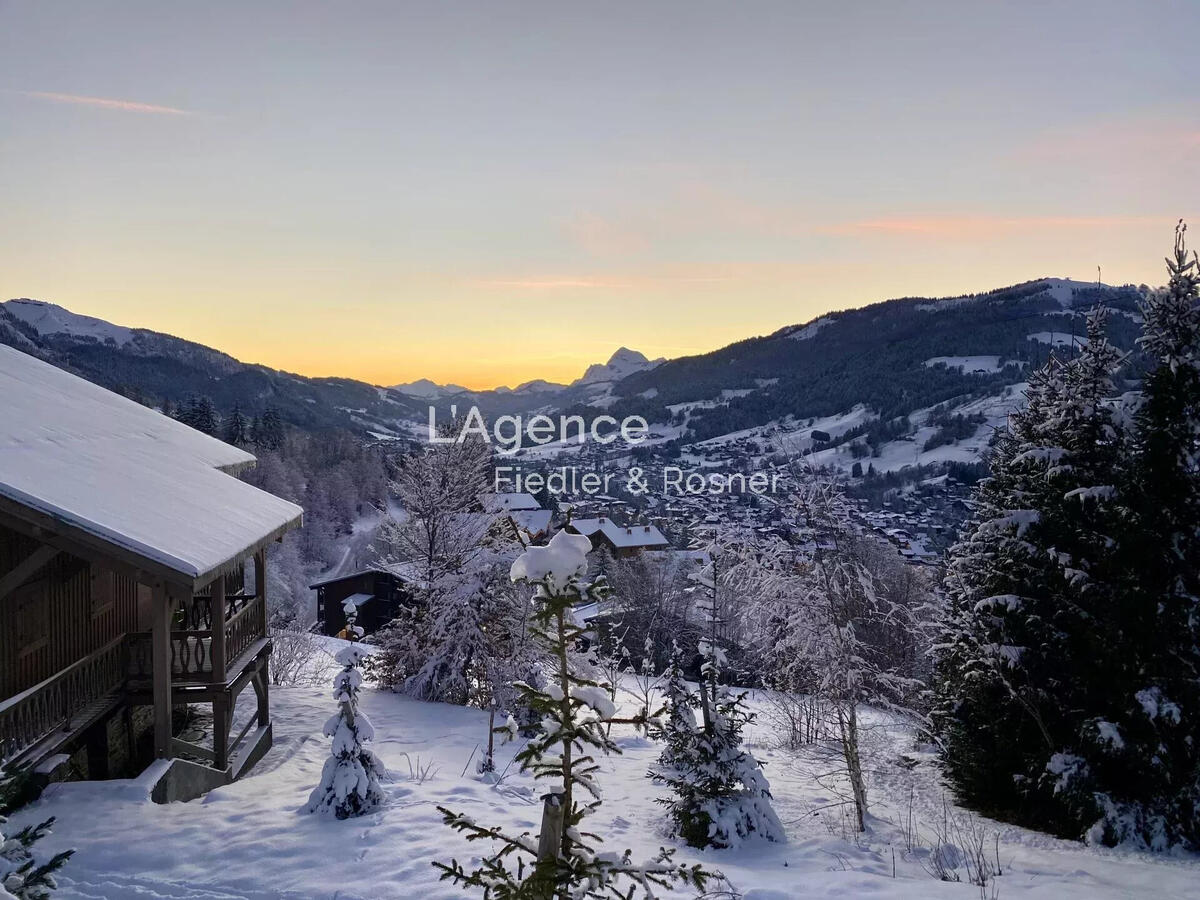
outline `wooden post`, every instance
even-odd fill
[[[172,598],[166,587],[160,584],[153,588],[152,668],[155,748],[156,758],[171,758],[172,677],[171,638]]]
[[[217,684],[226,680],[226,648],[225,644],[226,618],[225,578],[221,575],[210,584],[211,620],[211,647],[212,681]]]
[[[562,802],[562,795],[555,793],[549,793],[543,796],[543,814],[539,838],[538,853],[538,861],[556,858],[560,855],[562,843],[562,836],[565,813],[565,808]]]
[[[213,728],[213,742],[214,768],[220,771],[228,767],[228,751],[231,717],[230,701],[228,695],[223,692],[214,696],[212,704]]]
[[[255,676],[253,682],[257,703],[257,712],[258,726],[262,727],[270,724],[268,659],[263,660],[259,671]]]
[[[266,577],[266,546],[254,553],[255,583],[255,598],[259,605],[260,629],[260,634],[265,636],[267,632],[266,622],[267,618]]]

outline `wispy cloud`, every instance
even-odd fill
[[[192,111],[166,106],[121,99],[97,97],[42,91],[16,91],[23,96],[59,103],[83,105],[125,112],[149,114],[183,116],[195,115]]]
[[[1168,220],[1170,216],[1045,216],[1011,217],[984,215],[980,216],[929,216],[885,218],[847,222],[816,228],[818,232],[846,236],[878,234],[885,235],[946,238],[951,237],[976,237],[1006,233],[1037,231],[1135,227],[1158,224]]]

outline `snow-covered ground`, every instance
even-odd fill
[[[496,787],[476,780],[473,763],[488,726],[485,713],[366,690],[361,699],[380,736],[373,747],[394,775],[387,807],[377,814],[341,822],[298,812],[318,778],[329,748],[319,729],[334,709],[326,688],[283,688],[272,693],[276,745],[248,777],[194,802],[155,806],[138,780],[53,785],[38,803],[13,817],[18,825],[55,814],[59,819],[54,835],[38,846],[40,850],[78,849],[61,876],[61,898],[172,898],[195,900],[290,898],[450,898],[464,895],[439,881],[432,860],[470,859],[481,850],[444,827],[434,806],[442,804],[486,823],[536,831],[541,808],[532,781],[509,770]],[[749,735],[772,783],[776,809],[788,832],[787,844],[750,844],[734,850],[699,852],[682,847],[677,857],[720,869],[747,900],[798,898],[979,898],[979,887],[938,881],[927,872],[928,849],[910,846],[908,821],[928,840],[943,820],[944,793],[931,757],[914,750],[909,732],[873,715],[867,727],[869,786],[875,817],[869,834],[856,838],[846,830],[838,804],[843,788],[836,777],[820,777],[838,768],[829,747],[811,747],[798,753],[775,748],[762,718]],[[1164,858],[1140,853],[1094,849],[986,820],[978,820],[994,853],[996,836],[1003,873],[995,882],[999,898],[1162,898],[1197,898],[1200,858]],[[674,840],[662,832],[663,810],[654,801],[660,790],[645,777],[659,747],[626,728],[616,729],[624,755],[601,760],[604,807],[590,822],[612,849],[633,848],[637,857]],[[502,770],[516,749],[510,745],[498,757]]]

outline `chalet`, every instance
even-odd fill
[[[251,455],[10,347],[0,345],[0,762],[45,776],[98,778],[134,774],[154,757],[167,761],[155,770],[154,799],[186,799],[238,777],[271,746],[267,667],[271,649],[266,622],[266,555],[270,544],[301,523],[302,509],[234,477],[256,461]],[[173,711],[194,706],[212,717],[208,737],[194,742],[176,736]],[[256,694],[252,713],[234,735],[232,712],[239,695],[248,687]],[[253,589],[244,591],[244,565],[253,561]]]
[[[633,556],[645,550],[664,549],[669,546],[669,541],[656,526],[643,524],[623,526],[616,523],[606,516],[593,519],[574,519],[564,526],[567,531],[589,537],[595,550],[605,545],[616,558]]]
[[[532,542],[548,536],[552,518],[552,510],[540,509],[518,510],[510,513],[508,517],[513,527],[525,538],[526,542]]]
[[[508,493],[492,493],[479,495],[479,499],[485,511],[492,513],[508,513],[525,510],[536,510],[541,508],[541,504],[529,493],[512,492]]]
[[[346,625],[344,606],[347,599],[353,601],[357,610],[356,624],[364,629],[364,633],[371,634],[391,622],[402,607],[413,601],[407,586],[410,581],[397,572],[382,568],[375,568],[323,580],[309,586],[317,592],[317,614],[319,631],[330,636],[339,636]]]

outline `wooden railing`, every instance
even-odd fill
[[[210,631],[212,627],[212,601],[209,595],[196,595],[188,607],[178,611],[176,625],[183,630]],[[242,610],[255,599],[253,594],[238,593],[226,595],[226,621],[231,620]]]
[[[172,676],[174,682],[195,683],[214,681],[213,636],[211,629],[172,630],[170,641]],[[258,640],[266,636],[265,609],[262,599],[252,596],[238,596],[227,606],[236,605],[236,612],[231,612],[225,626],[225,659],[229,666]],[[133,680],[148,681],[152,679],[153,665],[151,634],[147,632],[130,634],[129,675]]]
[[[179,682],[206,682],[212,680],[211,631],[172,631],[170,643],[172,680]],[[129,634],[129,657],[128,674],[131,679],[150,681],[153,675],[153,660],[152,637],[148,631]]]
[[[122,636],[49,678],[0,704],[0,763],[20,754],[57,730],[69,731],[73,726],[73,721],[120,688],[126,679],[127,661],[125,637]]]
[[[266,636],[264,599],[260,597],[252,597],[226,622],[225,635],[226,660],[232,663],[258,640]]]

